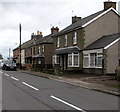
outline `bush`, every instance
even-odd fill
[[[116,72],[116,78],[119,82],[120,80],[120,67],[117,67]]]

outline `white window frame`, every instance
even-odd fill
[[[42,49],[43,54],[45,51],[45,46],[43,44]]]
[[[98,66],[98,59],[100,56],[103,60],[103,54],[101,53],[97,53],[97,60],[96,64],[97,62],[96,67],[98,68],[102,68],[102,64],[101,66]],[[101,59],[101,61],[102,61],[102,60]]]
[[[60,47],[60,37],[58,37],[57,40],[57,47]]]
[[[102,57],[103,58],[102,52],[96,52],[98,51],[94,52],[83,53],[83,67],[86,68],[102,68],[102,64],[101,66],[97,66],[98,61],[98,57]],[[95,56],[96,60],[96,64],[94,61],[95,65],[96,66],[90,66],[90,55],[92,53],[96,53],[96,58]],[[87,58],[88,56],[89,59],[89,63],[88,61],[89,65],[89,66],[84,66],[84,55],[85,55],[88,54]],[[102,55],[97,55],[100,53]]]
[[[83,54],[83,67],[85,68],[89,68],[90,62],[90,57],[89,59],[90,55],[91,54]],[[84,61],[85,58],[88,58],[88,66],[85,66]],[[85,57],[85,55],[86,55],[86,56]]]
[[[77,32],[74,32],[73,43],[73,44],[77,44]]]
[[[71,53],[69,54],[68,55],[68,67],[79,67],[79,55],[80,57],[79,53],[75,54],[76,53]],[[74,65],[74,56],[78,56],[78,65]],[[71,56],[72,54],[72,65],[70,65],[69,60],[69,56]]]
[[[59,61],[57,59],[60,57],[57,55],[53,55],[53,65],[56,64],[61,64],[57,62]]]
[[[65,35],[65,42],[64,43],[66,47],[67,45],[67,35]]]

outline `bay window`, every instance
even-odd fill
[[[68,55],[68,67],[79,67],[79,53],[71,53],[69,54]]]
[[[101,53],[96,53],[98,52],[94,53],[90,53],[86,54],[86,52],[83,57],[83,67],[86,68],[102,68],[102,66],[103,54]]]
[[[60,57],[58,55],[54,55],[53,58],[53,64],[59,64],[60,62]]]

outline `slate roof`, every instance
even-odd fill
[[[49,34],[51,35],[48,35],[37,41],[36,40],[36,44],[34,45],[39,45],[45,43],[53,43],[53,40],[51,36],[54,34]]]
[[[74,30],[75,30],[82,27],[82,25],[83,25],[96,17],[104,12],[104,10],[100,11],[91,15],[79,20],[79,21],[76,22],[70,25],[64,29],[62,30],[58,33],[52,36],[58,36],[71,31]]]
[[[103,48],[110,44],[117,39],[120,38],[120,33],[116,33],[118,34],[107,35],[102,37],[90,45],[83,50],[87,50],[98,49]]]

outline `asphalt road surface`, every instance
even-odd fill
[[[2,78],[2,110],[48,110],[57,111],[66,110],[66,111],[70,110],[84,112],[89,112],[91,109],[92,111],[91,112],[94,110],[101,110],[101,112],[104,110],[108,110],[106,111],[111,112],[115,111],[118,112],[118,97],[113,95],[108,94],[92,90],[90,90],[72,85],[66,83],[60,82],[53,80],[41,77],[31,75],[24,73],[19,72],[21,71],[1,71],[0,69],[0,75]]]

